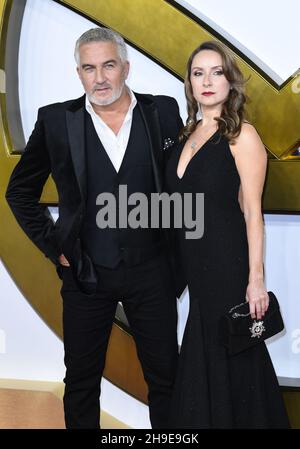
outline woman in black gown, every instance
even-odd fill
[[[190,309],[181,348],[178,371],[174,391],[170,427],[183,428],[288,428],[288,420],[275,373],[265,344],[261,343],[237,355],[229,357],[218,339],[218,324],[221,315],[247,298],[252,318],[262,319],[268,307],[269,299],[264,283],[263,268],[263,252],[264,230],[261,209],[261,197],[266,173],[267,157],[265,149],[254,127],[245,121],[244,107],[245,99],[243,77],[231,53],[220,43],[212,41],[204,43],[193,52],[188,62],[185,86],[188,108],[188,119],[177,148],[172,149],[166,169],[166,190],[170,193],[204,193],[204,233],[202,239],[186,239],[184,228],[175,231],[188,285],[190,298]],[[197,109],[201,110],[202,120],[197,121]]]

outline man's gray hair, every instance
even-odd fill
[[[75,48],[75,52],[74,54],[75,60],[78,66],[80,65],[80,61],[79,50],[82,45],[92,42],[111,42],[116,44],[117,46],[119,56],[122,62],[124,62],[128,60],[127,50],[125,42],[121,35],[114,31],[110,29],[102,27],[96,27],[98,28],[93,28],[87,31],[80,36],[76,43]]]

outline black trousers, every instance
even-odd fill
[[[63,268],[63,282],[61,293],[63,300],[63,326],[66,369],[64,403],[66,428],[99,428],[100,412],[100,383],[105,364],[106,351],[118,301],[122,301],[137,347],[137,351],[148,387],[150,419],[153,428],[167,428],[172,387],[176,369],[178,355],[177,336],[177,320],[176,299],[170,271],[165,255],[161,254],[139,265],[129,267],[122,263],[115,269],[97,267],[99,279],[97,291],[94,295],[87,295],[78,290],[70,268]]]

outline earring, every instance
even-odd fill
[[[198,101],[198,110],[196,116],[196,120],[198,121],[202,119],[202,112],[200,103]]]

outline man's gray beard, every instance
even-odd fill
[[[98,98],[92,94],[87,94],[90,103],[93,103],[99,106],[104,106],[109,105],[113,103],[118,100],[121,96],[125,87],[125,80],[121,85],[119,89],[113,94],[111,98],[104,100],[102,100]]]

